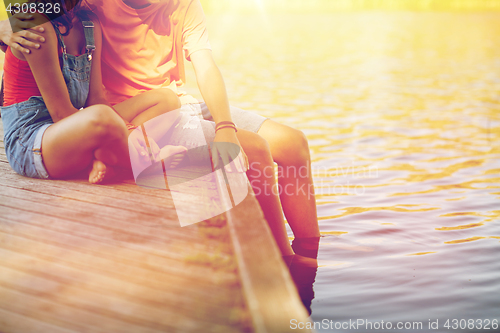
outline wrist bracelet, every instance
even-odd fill
[[[237,132],[237,128],[233,125],[223,125],[219,127],[218,126],[215,130],[215,132],[216,134],[218,130],[225,128],[230,128],[234,129],[235,132]]]
[[[216,128],[223,125],[231,125],[235,127],[237,126],[233,123],[235,122],[229,121],[222,121],[216,124]]]

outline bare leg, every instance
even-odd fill
[[[127,131],[123,121],[111,108],[103,105],[94,105],[78,112],[58,122],[47,129],[42,139],[42,151],[44,164],[50,176],[54,178],[65,178],[87,169],[96,160],[100,161],[105,166],[120,166],[130,168],[127,145]],[[99,164],[100,169],[103,166]]]
[[[283,256],[294,255],[289,243],[287,235],[279,197],[278,194],[274,175],[273,162],[268,144],[263,138],[256,134],[245,130],[239,129],[237,133],[238,139],[250,162],[250,168],[247,172],[247,175],[262,209],[278,246]]]
[[[144,92],[114,106],[115,110],[127,121],[135,125],[140,125],[145,123],[149,120],[170,111],[178,109],[181,107],[180,101],[176,94],[171,89],[164,88]]]
[[[281,170],[278,181],[281,187],[282,191],[280,198],[286,218],[296,237],[305,238],[316,237],[320,236],[317,218],[316,205],[313,183],[309,149],[306,137],[302,132],[281,124],[275,122],[271,120],[266,120],[257,134],[261,136],[268,142],[273,159]]]
[[[302,301],[310,315],[311,313],[311,303],[314,296],[313,284],[315,280],[318,265],[317,258],[320,234],[317,219],[316,207],[309,150],[307,140],[302,132],[277,123],[271,120],[266,120],[258,133],[268,141],[273,158],[280,169],[278,180],[282,190],[280,197],[284,212],[295,236],[292,246],[295,256],[284,257],[284,261],[289,267],[291,275],[295,283]]]
[[[158,142],[159,142],[178,117],[181,105],[178,97],[172,90],[165,88],[144,92],[114,106],[115,110],[127,121],[135,125],[145,125],[147,136]],[[175,168],[182,160],[187,149],[177,146],[163,146],[159,159],[165,159],[168,167]],[[154,119],[154,121],[148,121]]]

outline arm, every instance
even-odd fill
[[[186,12],[182,30],[182,44],[186,59],[192,62],[195,72],[199,89],[216,123],[223,121],[231,121],[230,109],[225,86],[221,73],[213,58],[207,32],[205,16],[199,0],[193,0],[190,4]],[[215,137],[212,152],[212,160],[214,167],[218,166],[219,154],[226,166],[229,161],[237,157],[239,152],[241,152],[239,161],[236,161],[235,166],[248,167],[248,162],[246,156],[239,142],[234,129],[230,128],[222,128],[217,131]],[[232,145],[224,144],[216,144],[223,142],[232,143]]]
[[[221,73],[213,58],[211,50],[203,49],[195,52],[191,54],[190,58],[194,68],[198,86],[205,102],[214,119],[215,123],[223,121],[232,121],[227,94],[223,78]],[[214,143],[221,142],[232,143],[238,146],[242,153],[243,163],[248,166],[247,158],[236,135],[236,132],[231,128],[224,128],[217,131],[215,136]],[[216,167],[218,159],[217,154],[220,155],[225,165],[231,160],[234,160],[238,154],[238,151],[232,150],[230,145],[222,145],[219,147],[215,147],[212,151],[212,161]]]
[[[33,14],[25,13],[14,14],[10,19],[0,21],[0,40],[7,45],[11,47],[11,49],[16,50],[21,53],[29,54],[31,49],[36,49],[40,48],[40,43],[45,42],[45,38],[43,35],[44,31],[44,27],[34,23]],[[5,46],[0,48],[4,53],[6,49]],[[17,31],[15,34],[12,30]]]
[[[78,111],[71,103],[68,90],[61,71],[58,53],[59,46],[56,33],[51,23],[46,21],[43,16],[35,14],[34,21],[40,23],[40,26],[44,28],[46,32],[46,41],[43,46],[35,50],[28,54],[22,54],[15,50],[13,52],[15,56],[19,58],[24,57],[28,62],[33,74],[38,87],[54,122],[56,122]]]
[[[199,89],[216,123],[223,121],[231,121],[231,118],[228,99],[224,82],[222,75],[213,58],[211,50],[200,50],[192,53],[190,57],[194,68]]]
[[[102,30],[98,20],[93,20],[94,24],[94,40],[96,48],[93,54],[92,66],[91,70],[90,83],[90,88],[88,97],[86,103],[86,107],[93,105],[99,104],[103,104],[107,105],[111,107],[110,103],[106,99],[104,92],[102,80],[101,62],[102,46]]]

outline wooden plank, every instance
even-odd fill
[[[251,190],[246,199],[228,212],[228,224],[246,300],[253,322],[254,331],[258,333],[273,333],[297,331],[290,328],[290,320],[295,319],[301,322],[308,322],[308,315],[302,303],[288,270],[283,261],[281,255],[253,192]],[[248,227],[248,215],[252,216],[251,228]]]
[[[209,189],[214,185],[199,180],[195,183],[200,186],[195,188],[190,185],[184,189],[184,194],[175,193],[175,207],[170,191],[162,190],[150,190],[142,189],[138,191],[139,187],[134,185],[123,185],[118,189],[111,188],[107,185],[103,186],[91,185],[86,182],[74,183],[76,182],[49,180],[39,181],[17,175],[12,171],[8,165],[0,163],[0,171],[5,171],[3,178],[0,182],[5,186],[20,188],[46,195],[56,196],[66,199],[75,199],[77,207],[81,205],[80,201],[99,204],[105,206],[99,211],[106,212],[110,211],[107,207],[116,207],[120,208],[119,217],[129,213],[131,218],[137,215],[149,215],[148,219],[157,224],[162,224],[177,228],[180,224],[176,215],[180,213],[183,218],[189,217],[198,218],[197,211],[192,209],[194,202],[206,203],[205,195],[215,196],[217,192]],[[215,215],[213,214],[204,214],[201,218]],[[206,186],[205,192],[200,190],[202,186]],[[111,211],[111,215],[115,214]]]
[[[168,208],[173,208],[172,196],[168,190],[145,189],[135,185],[134,183],[130,184],[118,183],[114,184],[98,185],[89,184],[87,180],[52,180],[54,179],[40,181],[25,177],[17,175],[8,164],[4,163],[0,165],[0,170],[5,176],[1,178],[14,180],[16,185],[23,185],[23,188],[27,188],[31,185],[32,189],[40,186],[52,188],[54,187],[64,189],[69,191],[76,191],[75,193],[79,194],[79,192],[87,193],[97,198],[96,196],[105,200],[108,198],[116,199],[116,201],[110,200],[110,202],[120,202],[123,200],[130,202],[123,202],[125,210],[140,208],[142,203],[143,204],[167,207],[166,212]],[[79,200],[86,197],[83,193]],[[56,191],[56,188],[51,191]]]
[[[118,232],[125,232],[128,230],[133,230],[136,237],[140,236],[157,238],[162,234],[157,233],[159,229],[168,229],[174,234],[178,233],[178,237],[195,232],[195,230],[190,228],[186,229],[180,229],[179,225],[169,221],[160,216],[145,215],[138,212],[124,211],[116,207],[109,207],[100,205],[95,203],[91,203],[60,197],[56,197],[49,194],[20,189],[12,187],[2,186],[0,189],[0,206],[5,202],[11,202],[24,210],[32,212],[45,212],[45,215],[67,219],[71,221],[86,222],[93,225],[97,225],[103,228],[112,229]],[[165,211],[165,216],[169,213]]]
[[[167,196],[162,200],[156,200],[148,198],[136,198],[141,196],[120,192],[118,198],[101,195],[102,191],[106,192],[106,189],[96,185],[96,189],[91,189],[92,185],[84,185],[78,190],[75,189],[75,185],[68,182],[56,184],[52,184],[53,180],[34,182],[27,178],[12,174],[8,175],[3,174],[0,180],[0,186],[8,188],[15,188],[25,190],[24,193],[30,192],[33,197],[40,193],[40,200],[46,199],[48,203],[58,199],[65,199],[62,201],[70,205],[78,205],[86,203],[99,205],[103,212],[109,212],[113,215],[118,213],[116,209],[120,211],[122,215],[130,214],[131,218],[138,215],[144,218],[161,218],[165,225],[178,226],[177,216],[173,210],[174,206],[171,197]],[[0,165],[0,171],[9,167]],[[52,197],[52,200],[47,199]]]
[[[144,297],[154,297],[156,292],[152,288],[146,291],[138,285],[132,288],[120,280],[114,281],[115,289],[110,291],[106,286],[99,286],[105,279],[96,279],[82,272],[71,281],[62,281],[58,279],[51,279],[30,274],[3,266],[0,278],[0,285],[30,295],[34,298],[38,298],[92,313],[96,313],[117,320],[140,323],[149,322],[164,323],[168,325],[176,320],[193,321],[206,324],[215,323],[228,319],[223,313],[224,308],[216,309],[209,308],[208,312],[192,311],[197,309],[190,301],[192,298],[179,294],[174,296],[156,296],[160,301],[145,300]],[[132,315],[128,314],[130,307],[135,309]],[[47,293],[48,290],[58,290],[58,293]],[[52,268],[53,264],[47,267]],[[122,293],[118,289],[123,289]]]
[[[181,283],[197,283],[205,296],[209,296],[211,292],[224,292],[223,287],[212,283],[211,278],[215,277],[222,282],[234,285],[237,281],[234,275],[229,272],[214,272],[212,268],[203,266],[198,267],[191,264],[188,260],[180,261],[174,261],[160,257],[152,256],[146,252],[132,251],[123,247],[115,247],[75,237],[38,228],[5,221],[2,217],[0,227],[0,236],[5,240],[5,244],[0,244],[1,248],[36,257],[45,261],[56,260],[69,267],[85,271],[90,270],[94,273],[117,279],[125,278],[134,283],[141,285],[145,284],[160,290],[167,281],[173,285]],[[28,243],[30,247],[26,248],[20,247],[18,243]],[[17,240],[10,244],[10,238]],[[209,276],[200,280],[199,276]],[[172,290],[172,286],[168,285],[168,290]]]
[[[28,219],[13,211],[1,216],[7,225],[6,217],[11,220],[18,226],[23,227],[20,232],[28,229],[32,224],[42,230],[37,230],[34,237],[46,235],[49,240],[44,242],[51,244],[60,244],[69,248],[83,244],[87,246],[86,252],[91,253],[100,258],[108,256],[114,261],[123,262],[130,266],[137,265],[146,262],[160,271],[182,277],[185,279],[194,274],[186,263],[187,259],[199,253],[210,253],[213,248],[220,249],[220,243],[215,247],[196,234],[187,241],[181,241],[174,238],[170,239],[160,234],[163,241],[145,237],[139,237],[139,243],[133,233],[127,232],[126,237],[118,235],[112,230],[106,230],[70,223],[65,227],[65,220],[50,218],[50,222],[45,218],[32,214],[35,218]],[[210,269],[202,266],[197,273],[202,275],[210,273]],[[188,246],[192,240],[198,243]],[[12,205],[17,202],[8,202]],[[217,253],[224,256],[223,252]]]
[[[0,308],[14,312],[20,315],[47,323],[50,325],[58,326],[76,332],[88,331],[95,332],[101,332],[112,331],[118,327],[131,327],[126,331],[155,332],[159,332],[144,323],[139,323],[135,320],[128,320],[124,326],[120,320],[105,317],[96,313],[57,303],[44,298],[35,297],[26,293],[20,292],[11,288],[0,285]]]
[[[33,266],[33,258],[38,262],[43,261],[39,266],[38,273],[42,274],[44,271],[53,272],[58,277],[62,276],[77,277],[82,278],[87,282],[90,274],[94,277],[96,273],[99,277],[97,284],[101,288],[105,287],[110,288],[114,285],[116,286],[115,295],[119,295],[123,297],[127,295],[126,290],[130,290],[131,287],[124,286],[123,281],[118,283],[112,282],[102,285],[103,277],[102,270],[107,269],[108,271],[103,275],[115,274],[114,278],[130,277],[137,282],[135,286],[135,290],[143,284],[149,287],[154,286],[157,290],[153,293],[159,293],[160,296],[152,296],[151,292],[148,293],[142,290],[136,294],[141,295],[136,299],[140,299],[148,295],[158,302],[161,301],[161,290],[173,284],[178,285],[184,285],[187,291],[190,288],[205,289],[202,282],[194,286],[187,278],[183,284],[168,276],[158,276],[157,270],[162,267],[161,263],[147,262],[147,264],[156,268],[153,272],[141,272],[122,265],[119,260],[112,260],[108,263],[104,260],[98,260],[98,252],[105,259],[110,257],[110,250],[100,248],[96,248],[92,245],[82,253],[77,253],[78,247],[82,247],[81,241],[74,243],[78,244],[77,250],[73,250],[70,244],[75,239],[69,239],[70,243],[66,243],[60,240],[64,235],[63,234],[50,236],[50,233],[41,233],[33,230],[29,231],[23,230],[10,231],[5,229],[5,233],[9,235],[10,242],[2,240],[1,247],[10,246],[17,246],[10,249],[10,256],[3,252],[0,257],[3,261],[9,258],[10,265],[21,263],[21,267],[15,267],[19,270],[25,269]],[[228,310],[220,309],[216,307],[208,307],[214,311],[227,314],[219,316],[213,313],[208,315],[206,311],[201,310],[202,316],[194,321],[200,323],[204,322],[203,318],[213,320],[222,317],[218,324],[214,324],[206,323],[207,327],[213,328],[206,331],[210,331],[215,327],[220,327],[221,323],[232,323],[230,319],[227,315]],[[219,302],[221,297],[226,294],[227,299],[234,300],[235,290],[226,292],[213,288],[207,288],[209,295],[198,295],[199,300],[213,300],[216,294]],[[192,302],[193,298],[189,296],[189,292],[183,293],[181,289],[176,297],[182,299],[187,297],[186,306],[181,306],[177,303],[173,302],[172,306],[176,306],[179,311],[198,311]],[[25,238],[31,236],[35,239],[47,240],[51,239],[60,242],[60,248],[45,244],[36,245],[35,241],[25,239],[20,242],[16,235],[21,235]],[[55,259],[64,266],[76,270],[72,273],[65,270],[60,267],[56,270],[50,263]],[[19,253],[28,252],[32,259],[32,261],[20,260]],[[205,273],[197,272],[197,276],[203,279],[217,274],[206,272]],[[64,280],[61,287],[67,290],[70,283]],[[174,313],[173,309],[168,310],[164,304],[163,311]],[[230,331],[235,329],[235,324],[234,326],[223,331]],[[0,224],[5,227],[5,221],[0,221]],[[87,254],[93,251],[97,252],[93,255]],[[151,275],[155,275],[159,277],[151,279]],[[17,280],[26,281],[26,279],[14,279]],[[164,303],[167,299],[173,298],[163,298]],[[19,230],[19,225],[14,226]],[[17,253],[16,257],[11,253]],[[14,245],[11,240],[15,240]],[[47,253],[52,253],[52,255],[47,255]],[[7,266],[3,262],[2,266]],[[237,283],[232,285],[237,287]],[[78,287],[81,288],[81,282]],[[233,301],[228,304],[234,304]],[[197,326],[198,330],[202,328]],[[90,285],[96,285],[95,283]]]
[[[38,320],[24,316],[18,314],[9,310],[0,309],[0,326],[2,330],[2,333],[8,333],[31,332],[40,332],[38,331],[57,333],[71,333],[72,331],[60,327],[54,326]]]
[[[242,203],[222,216],[184,228],[179,227],[170,191],[146,189],[135,185],[132,179],[101,186],[91,185],[84,180],[41,180],[25,178],[15,174],[7,163],[3,142],[0,142],[0,272],[0,330],[4,333],[39,324],[39,332],[201,332],[288,332],[291,318],[306,322],[307,316],[252,191]],[[186,203],[197,202],[197,191],[180,199]],[[183,172],[178,177],[191,179],[194,173]],[[21,320],[24,324],[3,317],[8,316]],[[0,135],[3,141],[3,130],[0,125]],[[182,208],[188,213],[191,205]]]
[[[41,321],[39,332],[75,331],[104,332],[114,331],[127,332],[240,332],[249,330],[244,302],[234,268],[214,267],[196,257],[201,253],[211,258],[223,255],[232,256],[231,251],[221,250],[221,243],[200,232],[201,227],[177,228],[158,227],[157,223],[141,225],[140,213],[137,220],[111,218],[119,212],[121,202],[114,202],[108,198],[104,206],[90,196],[84,196],[84,201],[80,201],[71,181],[64,183],[72,197],[66,199],[63,186],[51,193],[50,181],[30,180],[13,174],[12,180],[1,179],[0,194],[0,267],[0,325],[3,321],[1,314],[14,311],[13,315],[34,322]],[[30,189],[23,188],[16,179],[29,182]],[[17,331],[20,326],[10,322],[9,329]],[[56,294],[49,290],[63,290]]]
[[[238,283],[234,276],[230,279],[222,278],[219,284],[210,286],[211,278],[220,278],[221,274],[212,270],[190,268],[184,265],[195,276],[178,278],[174,275],[169,274],[169,269],[164,267],[166,263],[149,261],[143,263],[126,261],[120,253],[121,249],[110,250],[102,246],[96,248],[95,245],[72,239],[62,240],[65,236],[61,234],[50,237],[53,232],[46,232],[41,228],[33,228],[26,230],[26,226],[21,226],[0,221],[0,236],[8,235],[8,238],[2,237],[0,247],[4,249],[0,256],[0,265],[26,271],[28,269],[31,274],[47,276],[58,281],[62,279],[65,285],[69,285],[72,279],[99,280],[98,286],[94,285],[99,291],[112,290],[116,296],[123,297],[130,296],[126,291],[141,289],[137,296],[133,296],[134,299],[142,299],[142,302],[157,302],[168,299],[175,300],[198,296],[208,300],[216,294],[220,301],[225,297],[230,303],[234,298],[234,292],[228,291],[227,285],[237,287]],[[178,302],[171,302],[181,310],[187,311],[193,306],[188,302],[183,306]],[[32,259],[36,258],[40,264],[35,265],[25,258],[27,256]],[[223,312],[214,305],[210,309]],[[65,281],[64,276],[69,277],[70,281]],[[211,314],[212,319],[219,316]],[[48,239],[53,241],[47,244]],[[70,245],[73,241],[76,245]],[[144,299],[145,295],[151,295]],[[125,286],[123,281],[127,282]]]
[[[184,256],[203,251],[221,245],[215,240],[200,239],[199,231],[193,227],[183,233],[183,228],[164,230],[153,228],[152,232],[156,238],[149,238],[144,234],[136,232],[132,229],[117,225],[113,226],[90,223],[76,219],[67,219],[57,216],[48,216],[37,211],[37,206],[31,211],[8,206],[25,202],[11,199],[4,202],[0,202],[0,208],[2,212],[2,218],[12,221],[19,225],[27,224],[43,228],[48,231],[53,231],[94,242],[96,247],[104,248],[111,247],[120,247],[126,257],[131,259],[137,256],[136,252],[143,252],[148,255],[152,255],[151,259],[160,258],[168,261],[161,263],[164,265],[173,264],[167,260],[183,260]],[[140,232],[143,228],[135,228]],[[143,261],[140,256],[138,260]]]

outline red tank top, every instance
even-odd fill
[[[26,101],[33,96],[41,96],[39,89],[28,62],[27,61],[18,59],[11,51],[9,46],[5,54],[4,65],[4,101],[3,105],[6,106]],[[60,57],[63,54],[61,46],[58,51]],[[82,52],[76,56],[83,54]]]
[[[27,61],[21,60],[14,56],[9,46],[5,54],[4,65],[4,106],[6,106],[22,102],[27,100],[33,96],[41,96],[40,92],[29,65]]]

